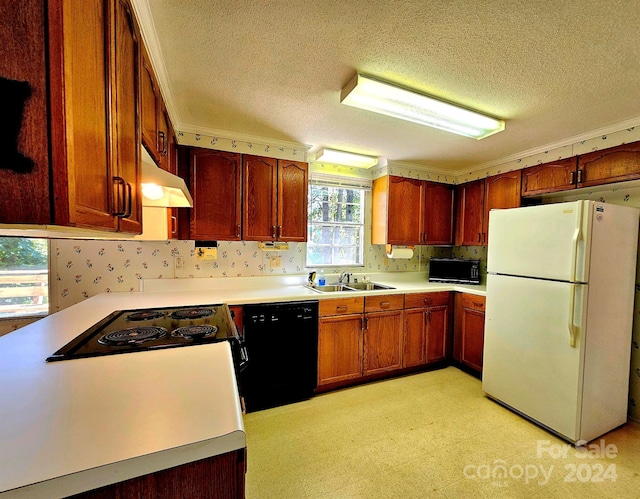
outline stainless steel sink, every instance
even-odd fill
[[[320,293],[333,292],[363,291],[384,290],[391,290],[396,288],[380,284],[368,282],[370,283],[361,283],[339,284],[340,283],[317,286],[306,285],[308,288]]]
[[[312,285],[306,285],[306,287],[320,293],[331,292],[354,291],[356,291],[352,288],[348,287],[344,284],[330,284],[326,285],[316,285],[310,286]]]
[[[396,288],[376,283],[369,282],[367,283],[352,283],[345,285],[356,290],[364,290],[368,291],[373,290],[391,290]]]

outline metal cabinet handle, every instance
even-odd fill
[[[240,224],[236,224],[236,232],[235,236],[238,237],[240,237],[241,233],[241,226]]]
[[[276,227],[276,239],[280,239],[282,236],[282,225],[280,225]]]
[[[482,233],[480,232],[478,232],[478,242],[481,242],[482,241],[481,237],[482,239]]]
[[[578,184],[581,184],[583,181],[583,170],[581,169],[578,170],[577,180]]]
[[[276,226],[274,225],[273,224],[272,229],[271,237],[274,239],[276,238]]]
[[[425,305],[429,305],[433,303],[431,302],[434,301],[430,298],[424,298],[424,300],[423,301]]]
[[[161,155],[166,156],[167,154],[167,145],[166,136],[164,131],[158,131],[158,149]]]
[[[171,232],[173,235],[177,234],[177,217],[172,215],[171,218]]]
[[[348,306],[337,306],[336,308],[336,312],[344,312],[348,311]]]
[[[478,308],[483,308],[484,304],[480,302],[472,302],[473,305]]]
[[[570,178],[569,185],[574,185],[575,183],[575,179],[576,173],[577,172],[573,171],[571,172],[570,173]]]
[[[380,302],[380,308],[388,308],[392,305],[391,304],[389,301],[383,301],[385,302]]]
[[[125,181],[122,177],[114,176],[113,178],[114,192],[114,205],[116,209],[112,212],[113,215],[121,218],[127,218],[131,216],[132,212],[132,191],[131,184]]]

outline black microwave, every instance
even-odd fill
[[[455,283],[470,284],[480,284],[480,260],[447,258],[435,258],[431,257],[429,265],[429,282]]]

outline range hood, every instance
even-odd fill
[[[142,206],[169,207],[193,207],[193,199],[183,179],[160,168],[156,165],[149,154],[143,146],[142,148],[142,160],[141,183],[143,193],[142,200]]]

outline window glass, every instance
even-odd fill
[[[43,239],[12,237],[0,237],[0,318],[9,318],[39,315],[45,315],[49,313],[48,278],[48,241]]]
[[[364,227],[364,205],[365,191],[358,189],[351,189],[318,185],[309,185],[308,231],[307,253],[306,263],[307,267],[332,266],[363,266]]]

